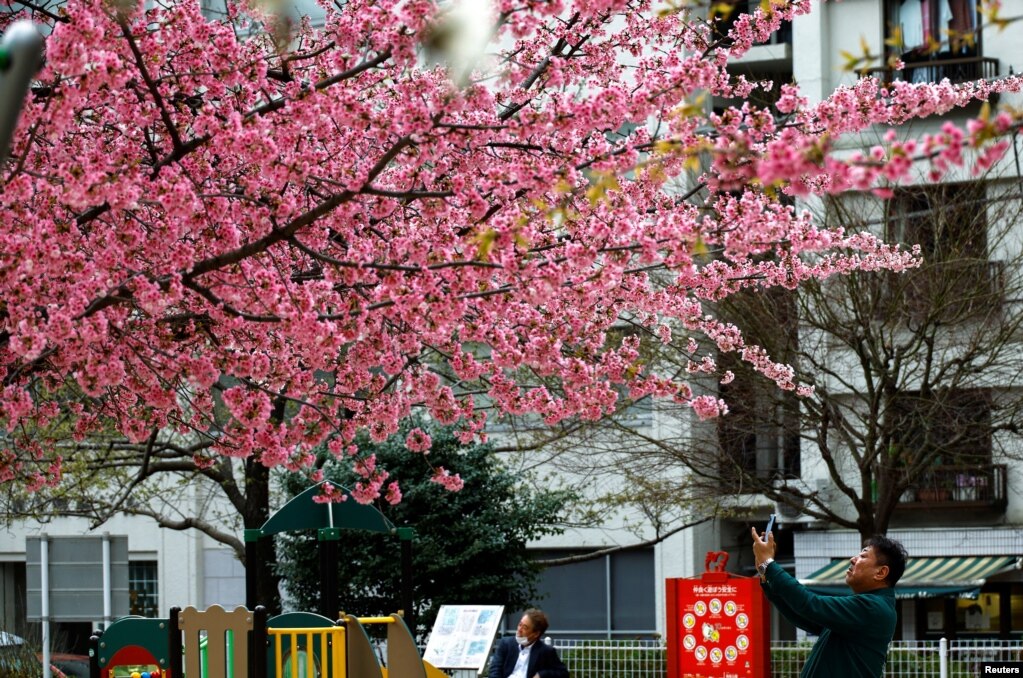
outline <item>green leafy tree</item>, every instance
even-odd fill
[[[419,634],[429,629],[441,604],[500,604],[515,610],[534,602],[539,568],[525,551],[528,540],[563,531],[562,517],[575,494],[570,491],[524,487],[496,461],[490,445],[462,445],[450,429],[431,429],[432,447],[428,454],[411,454],[404,444],[406,432],[416,424],[410,422],[397,434],[380,444],[360,440],[360,449],[375,454],[379,464],[402,484],[403,499],[397,506],[384,504],[378,507],[395,525],[413,527],[413,595]],[[341,610],[358,615],[389,614],[400,608],[401,581],[399,540],[386,534],[351,531],[342,534],[337,571]],[[314,531],[282,535],[278,544],[278,572],[298,609],[316,610],[320,588],[319,561]],[[323,462],[324,477],[346,487],[352,487],[357,480],[348,463],[328,458]],[[460,491],[452,492],[431,481],[423,471],[426,466],[442,467],[460,475],[466,484]],[[288,479],[288,492],[293,496],[307,487],[308,480],[297,475]]]

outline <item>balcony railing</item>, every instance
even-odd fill
[[[1004,510],[1007,503],[1007,467],[1003,463],[983,466],[934,466],[926,472],[903,493],[900,499],[900,507],[928,509],[941,508],[991,508]]]
[[[919,83],[938,82],[947,77],[952,83],[959,83],[982,79],[991,79],[998,76],[999,62],[994,58],[977,56],[950,58],[935,55],[925,61],[904,61],[905,68],[897,70],[886,67],[877,67],[866,70],[867,74],[874,76],[886,83],[894,81],[921,82]]]

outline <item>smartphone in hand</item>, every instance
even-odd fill
[[[763,534],[763,538],[766,540],[768,535],[773,529],[776,519],[776,514],[771,513],[767,525]]]

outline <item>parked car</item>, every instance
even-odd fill
[[[0,631],[0,675],[12,678],[24,676],[29,678],[40,674],[40,662],[24,639],[14,634],[4,631]]]
[[[40,674],[41,662],[41,656],[35,652],[23,638],[7,632],[0,631],[0,675],[4,678],[34,678]],[[51,678],[72,678],[51,660]],[[88,661],[86,657],[86,672],[80,677],[88,678]]]

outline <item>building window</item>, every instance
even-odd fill
[[[549,567],[543,570],[537,585],[537,606],[543,608],[551,621],[551,635],[570,638],[619,637],[633,638],[653,635],[656,631],[656,588],[653,547],[640,550],[617,552],[578,562]],[[548,560],[586,553],[581,551],[537,551],[536,560]],[[508,613],[506,628],[515,628],[522,611]],[[586,596],[579,596],[579,590],[586,591]]]
[[[919,245],[925,262],[920,268],[887,277],[891,290],[901,295],[890,300],[905,313],[920,319],[962,320],[977,314],[987,314],[1000,307],[1004,292],[1002,262],[989,261],[987,251],[987,197],[984,183],[975,182],[911,187],[898,191],[888,203],[885,235],[887,240],[907,246]],[[881,310],[887,314],[893,304],[888,304]]]
[[[928,185],[908,187],[898,191],[888,203],[887,235],[889,239],[905,244],[919,244],[925,257],[948,261],[963,257],[986,258],[987,225],[986,212],[987,198],[984,184],[978,182]]]
[[[948,55],[967,53],[974,42],[973,35],[977,25],[977,3],[967,0],[897,0],[891,4],[893,24],[898,30],[904,52],[921,54],[930,52]]]
[[[129,565],[129,584],[130,614],[151,618],[159,617],[159,589],[158,570],[156,561],[131,561]]]
[[[721,371],[731,371],[735,376],[733,381],[719,386],[719,396],[728,403],[729,413],[716,419],[718,443],[720,447],[720,476],[724,490],[746,493],[762,493],[766,486],[774,486],[776,481],[799,478],[801,474],[800,447],[800,403],[794,392],[782,390],[773,382],[756,372],[735,353],[719,354],[718,364]],[[786,289],[773,288],[739,292],[724,302],[722,313],[725,318],[743,318],[747,343],[764,347],[774,359],[794,364],[798,342],[798,313],[795,296]]]
[[[917,460],[930,460],[934,466],[959,466],[976,469],[989,468],[992,462],[991,395],[987,389],[937,389],[924,394],[920,392],[902,392],[892,400],[888,414],[891,418],[887,426],[893,433],[893,440],[896,448],[914,456],[907,462],[912,463]]]
[[[769,396],[759,394],[747,383],[740,383],[738,377],[735,382],[721,387],[720,395],[729,404],[729,413],[718,419],[718,437],[722,452],[721,482],[730,489],[746,493],[761,493],[766,485],[773,485],[774,481],[799,478],[801,474],[798,404],[793,393],[779,391]],[[768,387],[778,388],[771,382]]]
[[[652,397],[646,396],[635,401],[629,402],[627,394],[622,393],[618,402],[626,405],[610,416],[618,425],[633,429],[648,427],[652,426],[654,418],[654,403]],[[615,389],[621,391],[625,389]]]
[[[723,0],[722,2],[712,5],[711,20],[715,21],[714,30],[715,37],[727,40],[729,32],[733,29],[737,19],[741,16],[747,14],[752,15],[763,6],[761,0]],[[757,44],[779,45],[780,44],[792,44],[792,25],[790,21],[783,21],[778,30],[772,33],[766,41]]]
[[[1023,583],[996,583],[988,582],[974,599],[957,599],[950,596],[917,600],[917,637],[932,639],[943,637],[951,639],[962,638],[987,638],[1018,639],[1023,631]]]
[[[957,634],[972,634],[997,635],[1000,630],[1000,592],[985,592],[978,596],[976,600],[965,600],[961,599],[956,601],[956,626]]]
[[[954,83],[997,75],[997,60],[981,58],[977,3],[969,0],[890,0],[888,7],[888,27],[887,44],[894,46],[891,56],[900,58],[905,64],[905,70],[899,74],[899,78],[916,82],[935,82],[947,77]]]
[[[1009,586],[1009,631],[1015,635],[1023,634],[1023,584],[1013,584]]]

